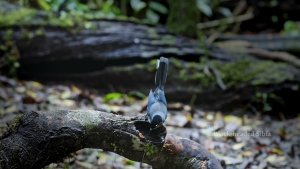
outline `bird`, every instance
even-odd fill
[[[167,106],[167,101],[165,96],[164,87],[166,82],[169,63],[168,64],[168,59],[164,57],[160,57],[160,58],[157,62],[157,70],[155,76],[155,85],[153,89],[151,89],[148,96],[147,113],[146,115],[149,123],[150,123],[150,128],[153,129],[157,128],[163,125],[167,117],[167,111],[168,113]]]

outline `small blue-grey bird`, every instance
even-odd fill
[[[167,117],[167,102],[165,96],[164,90],[164,86],[166,82],[168,67],[168,59],[163,57],[159,57],[161,58],[157,61],[157,71],[155,77],[155,88],[151,90],[150,91],[148,98],[147,113],[147,118],[151,125],[151,129],[156,128],[162,125],[166,119]]]

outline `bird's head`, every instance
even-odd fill
[[[155,115],[152,120],[151,123],[151,128],[155,128],[163,124],[163,120],[161,116],[159,115]]]

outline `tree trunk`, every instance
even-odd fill
[[[186,168],[193,169],[222,169],[219,161],[199,144],[193,141],[168,134],[162,144],[157,144],[157,142],[153,142],[152,136],[148,135],[149,125],[143,121],[145,119],[138,117],[127,117],[96,111],[73,111],[61,110],[63,111],[43,112],[27,112],[21,117],[17,121],[2,137],[0,141],[0,164],[1,168],[21,169],[22,168],[32,169],[39,168],[62,159],[72,152],[84,148],[100,148],[106,151],[111,151],[133,160],[138,161],[142,161],[151,165],[155,168],[171,169],[181,169]]]

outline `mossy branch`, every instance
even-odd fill
[[[0,168],[12,168],[16,169],[27,168],[41,168],[48,164],[61,160],[72,152],[84,148],[100,148],[107,151],[111,151],[119,154],[132,160],[141,161],[144,154],[143,162],[150,164],[155,168],[162,168],[166,169],[171,168],[190,168],[201,168],[218,169],[222,168],[218,160],[204,149],[201,145],[193,141],[172,135],[167,135],[164,144],[159,145],[152,142],[147,138],[141,122],[141,118],[137,117],[126,117],[98,111],[73,111],[61,110],[63,111],[43,112],[26,112],[7,133],[2,136],[0,140]]]

